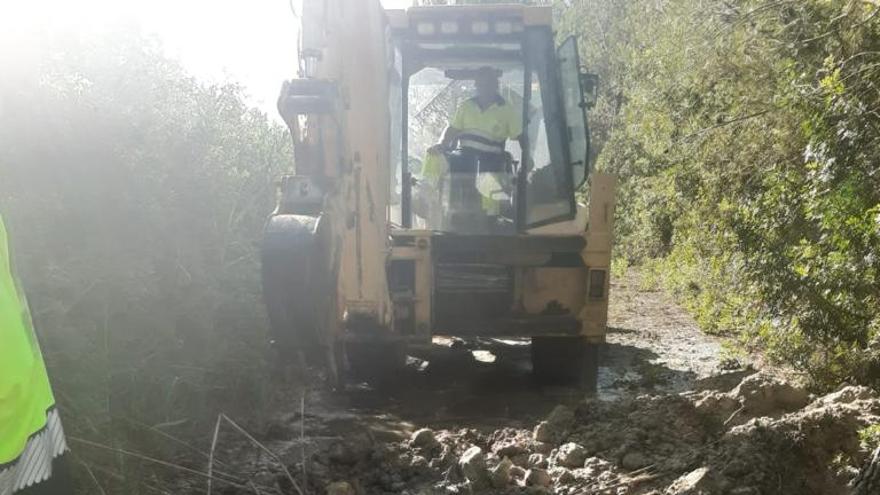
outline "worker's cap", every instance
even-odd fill
[[[496,80],[500,78],[502,74],[502,71],[493,67],[487,66],[483,66],[475,71],[475,80]]]

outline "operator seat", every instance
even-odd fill
[[[514,161],[509,152],[491,153],[461,148],[445,153],[449,168],[449,180],[445,194],[445,213],[444,230],[455,233],[476,234],[499,233],[510,229],[504,228],[513,224],[502,219],[511,217],[512,207],[512,188],[514,172]],[[492,174],[496,181],[503,185],[497,193],[499,197],[488,198],[480,191],[479,182],[482,174]],[[494,201],[500,203],[494,212],[487,211],[487,201]]]

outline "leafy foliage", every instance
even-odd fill
[[[161,439],[143,425],[166,424],[164,432],[178,435],[215,413],[221,402],[226,410],[260,404],[266,372],[266,324],[260,299],[256,248],[265,218],[272,207],[274,181],[290,158],[287,133],[244,104],[241,89],[233,85],[202,86],[162,55],[156,43],[136,35],[119,33],[93,37],[66,35],[55,32],[28,39],[19,60],[7,61],[0,87],[0,205],[10,228],[17,268],[28,293],[50,371],[69,434],[113,445]],[[105,462],[98,475],[112,493],[137,493],[148,489],[136,479],[112,474],[140,468],[128,461],[94,454]],[[78,457],[93,453],[81,447]]]
[[[562,3],[563,31],[579,33],[588,67],[599,72],[605,85],[593,119],[600,168],[619,174],[622,180],[618,237],[622,255],[634,262],[648,260],[667,285],[674,288],[708,330],[737,333],[745,343],[767,349],[771,355],[809,371],[819,386],[830,386],[848,378],[880,385],[878,350],[880,346],[880,140],[880,5],[873,1],[839,0],[772,1],[754,0],[740,2],[681,0],[609,1],[583,0]]]

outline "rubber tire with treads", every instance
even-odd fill
[[[554,336],[556,337],[532,337],[531,357],[533,372],[540,383],[551,384],[577,385],[590,392],[594,392],[597,388],[599,351],[600,344],[590,343],[582,337]]]
[[[384,382],[394,378],[406,364],[407,353],[405,344],[401,342],[361,342],[353,343],[345,344],[345,352],[347,360],[347,373],[349,377],[356,380],[379,381]]]

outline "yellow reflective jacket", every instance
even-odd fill
[[[35,337],[27,304],[12,272],[6,229],[0,216],[0,495],[7,495],[50,478],[52,470],[52,460],[66,451],[66,444],[39,346]]]
[[[499,153],[504,151],[506,139],[517,139],[523,132],[522,119],[523,121],[522,109],[516,107],[500,96],[494,102],[484,109],[479,106],[476,97],[466,100],[458,109],[451,123],[451,127],[459,132],[458,138],[461,147],[471,149],[482,152]]]

